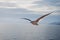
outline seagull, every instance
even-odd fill
[[[40,17],[33,21],[27,18],[21,18],[29,21],[31,22],[29,23],[32,23],[34,25],[38,25],[38,22],[43,18],[51,14],[52,13],[54,12],[50,12],[50,13],[44,15]]]

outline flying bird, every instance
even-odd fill
[[[38,22],[43,18],[51,14],[52,13],[54,12],[50,12],[50,13],[44,15],[40,17],[33,21],[27,18],[21,18],[29,21],[31,22],[29,23],[32,23],[34,25],[38,25]]]

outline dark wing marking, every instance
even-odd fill
[[[47,16],[52,13],[54,12],[52,12],[47,14],[46,14],[37,19],[36,22],[37,22],[41,19]]]
[[[22,18],[20,19],[24,19],[30,21],[32,20],[26,18]]]

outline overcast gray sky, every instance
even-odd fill
[[[34,15],[34,18],[37,18],[40,17],[41,15],[43,15],[53,11],[56,11],[50,15],[50,18],[49,19],[52,18],[52,20],[51,21],[53,21],[53,18],[54,18],[55,21],[58,21],[59,20],[59,16],[60,14],[59,14],[60,13],[60,0],[0,0],[0,22],[19,22],[20,20],[19,18],[21,18],[21,17],[27,17],[27,18],[30,18],[33,19],[33,15]],[[55,18],[53,17],[53,18],[51,17],[52,15],[54,16],[54,15],[56,16]],[[29,14],[33,14],[33,15],[29,15]],[[25,14],[23,15],[23,14]],[[21,14],[21,15],[20,14]],[[58,15],[58,16],[57,15]],[[29,16],[29,17],[28,17]],[[50,20],[49,21],[50,21]]]
[[[33,11],[42,13],[43,14],[48,13],[50,10],[50,12],[56,10],[54,11],[59,11],[60,9],[60,0],[0,0],[0,8],[21,8]]]

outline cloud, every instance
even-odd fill
[[[17,0],[15,0],[0,0],[0,2],[13,2]]]
[[[55,25],[60,25],[60,22],[53,22],[51,23],[48,24]]]
[[[37,12],[37,13],[34,13],[37,14],[38,13],[39,15],[40,13],[45,14],[45,13],[48,13],[55,10],[58,10],[60,8],[59,6],[56,6],[56,5],[59,5],[60,2],[56,0],[54,1],[54,0],[53,1],[51,0],[51,1],[50,0],[8,0],[8,1],[4,1],[4,0],[2,1],[2,0],[0,0],[1,2],[0,2],[0,8],[21,8],[21,9],[26,9],[27,10],[27,12],[34,11],[34,12]],[[54,4],[55,2],[56,1],[56,5]],[[53,6],[52,4],[54,4]],[[39,14],[38,12],[40,12]],[[52,2],[51,2],[52,1]],[[54,6],[55,5],[55,6]],[[16,12],[17,13],[17,12]]]
[[[32,3],[36,5],[34,5],[29,8],[34,11],[40,12],[44,14],[45,13],[46,13],[56,10],[54,11],[60,10],[60,0],[44,0],[40,1],[36,1]],[[58,14],[58,13],[57,12],[57,14]]]
[[[4,7],[2,8],[7,7],[16,7],[15,3],[5,2],[0,2],[0,7]]]
[[[47,5],[54,6],[58,6],[59,8],[60,4],[60,0],[45,0],[41,1],[37,1],[33,3],[36,4],[40,6]]]
[[[60,0],[51,0],[47,1],[49,0],[44,0],[45,2],[46,3],[47,3],[52,6],[58,6],[59,8],[60,4]]]
[[[4,8],[0,8],[0,17],[2,13],[3,14],[14,14],[12,15],[17,14],[38,14],[36,13],[40,14],[38,12],[32,11],[22,8],[10,9],[12,8],[8,9]]]
[[[11,8],[10,9],[6,9],[6,8],[0,8],[0,15],[2,17],[2,16],[5,17],[6,16],[6,17],[10,17],[8,15],[11,15],[11,17],[14,17],[12,15],[18,16],[18,17],[21,16],[20,14],[36,14],[36,15],[42,15],[43,14],[43,15],[51,12],[48,11],[48,12],[43,12],[42,14],[41,12],[35,12],[35,11],[28,10],[23,8],[16,8],[16,9],[11,9]],[[59,10],[56,10],[54,13],[52,13],[53,15],[60,15],[60,11]],[[11,15],[11,14],[13,14]],[[6,16],[7,15],[7,16]]]
[[[29,7],[35,5],[31,3],[33,3],[34,2],[39,0],[18,0],[16,1],[17,7],[18,8],[22,8],[29,9]]]
[[[26,1],[22,0],[24,1],[20,1],[18,2],[17,0],[17,8],[22,8],[26,9],[37,12],[41,12],[39,14],[41,13],[44,14],[48,13],[52,11],[60,9],[59,8],[58,6],[58,8],[53,6],[49,6],[45,4],[44,0],[39,0],[35,1],[37,0],[32,0]]]

